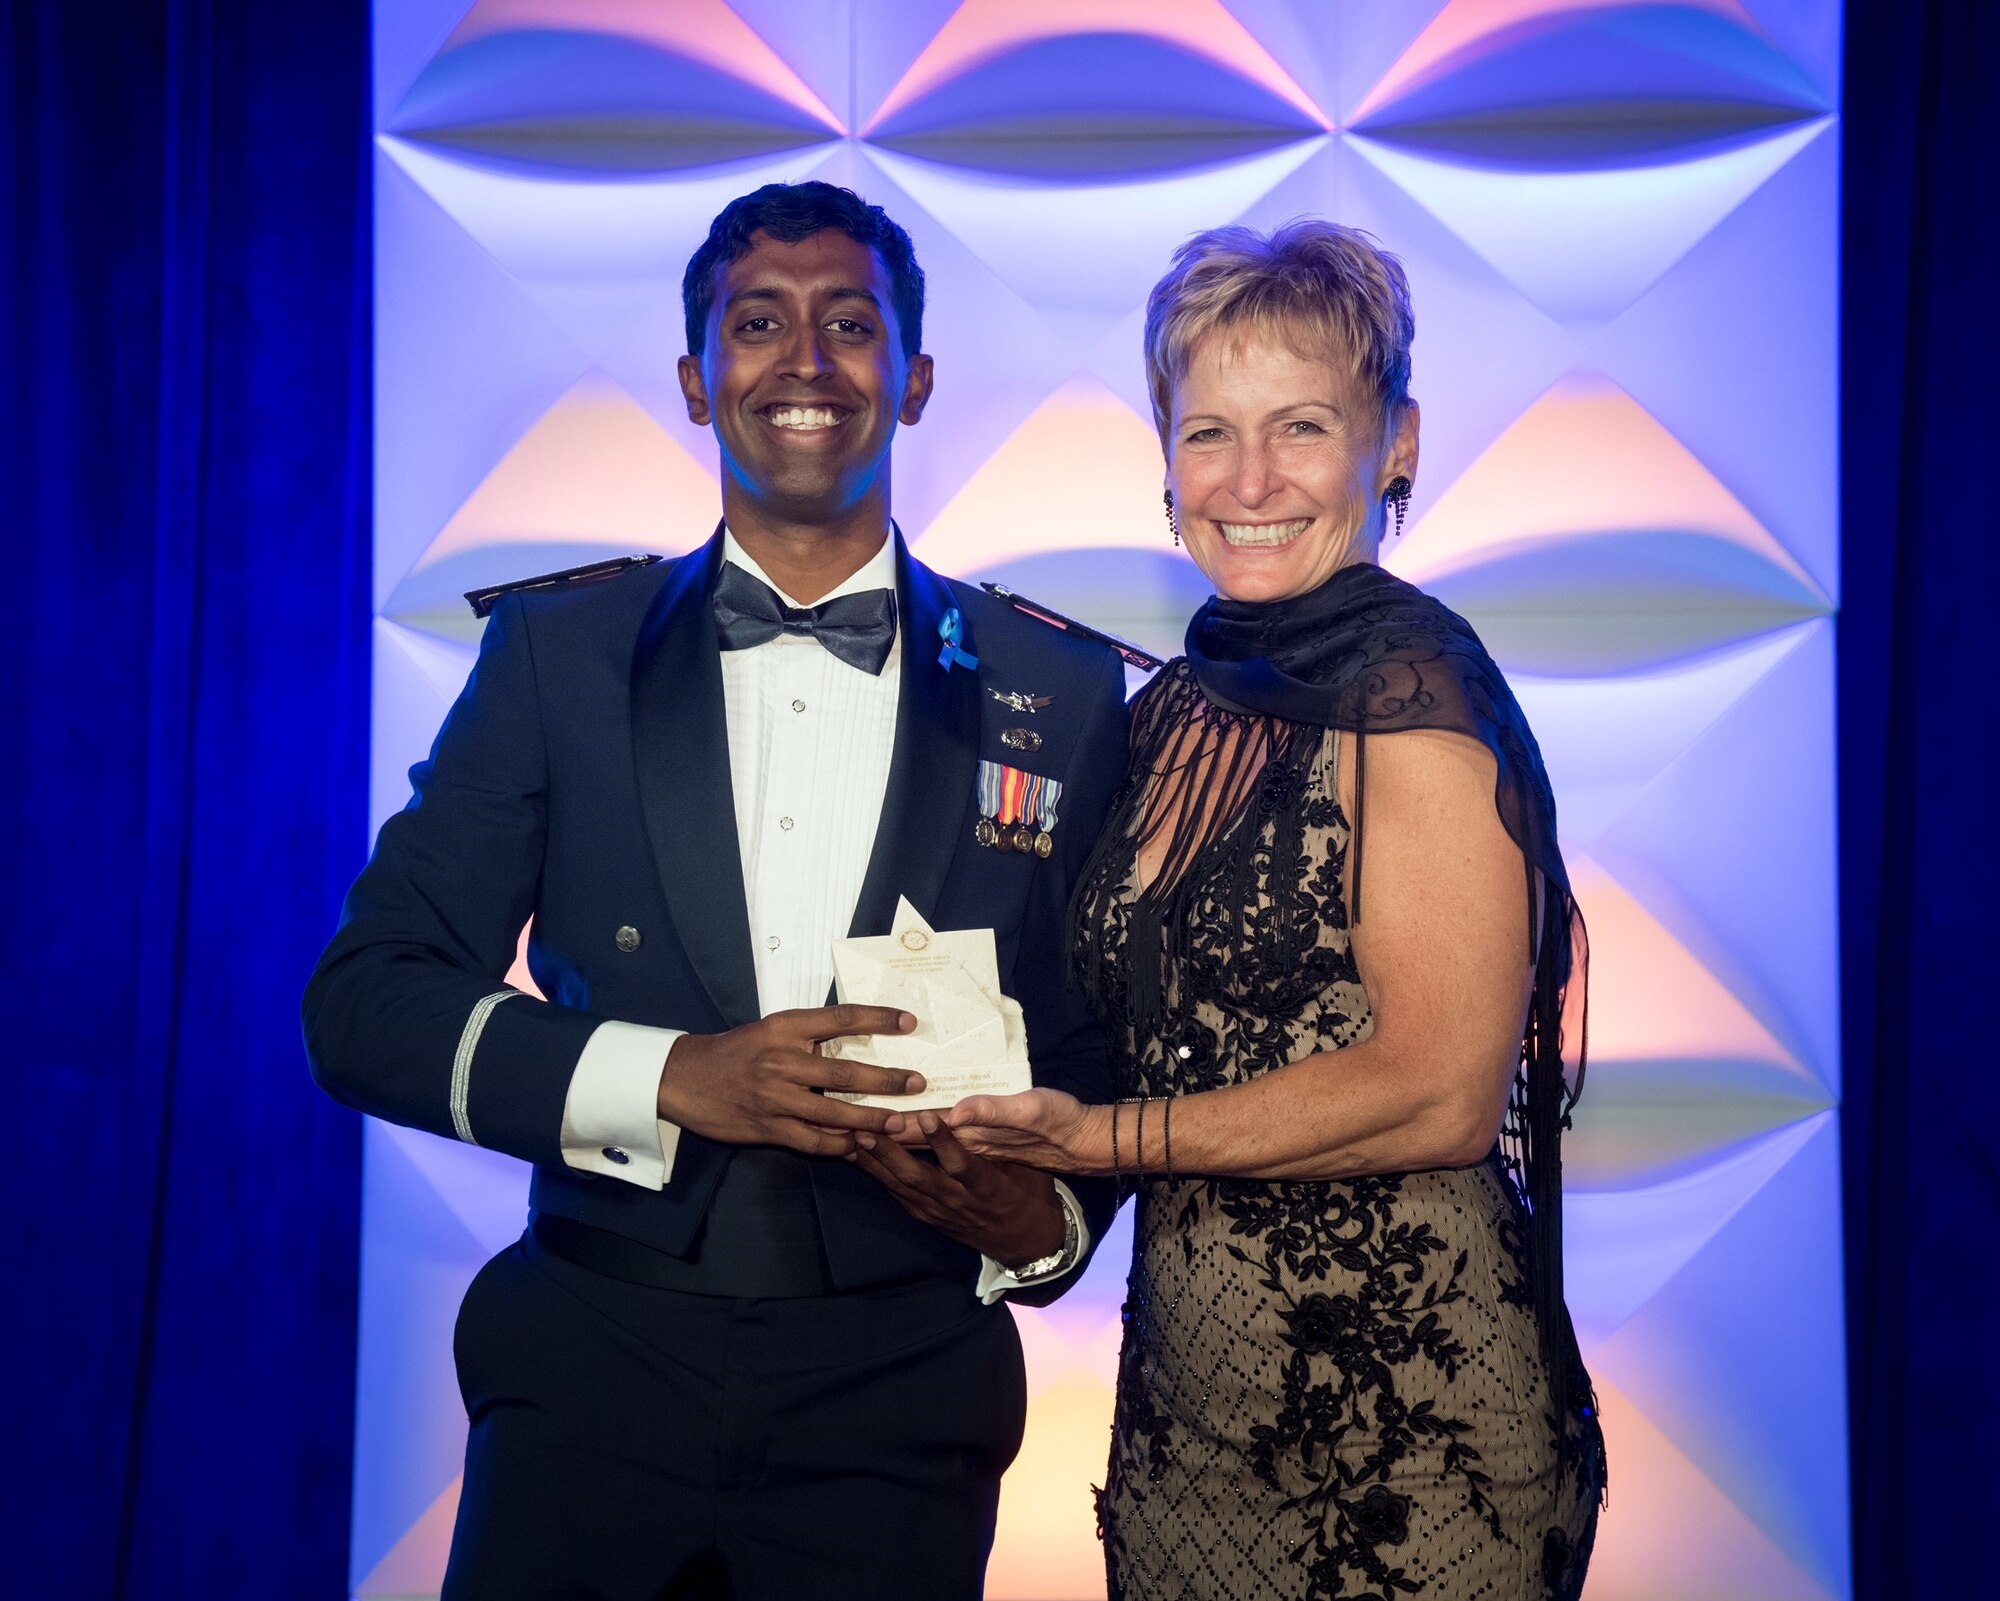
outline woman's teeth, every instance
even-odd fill
[[[1266,547],[1284,545],[1302,534],[1311,526],[1312,518],[1302,518],[1282,523],[1264,524],[1237,524],[1224,522],[1218,524],[1227,543],[1234,547]]]
[[[839,413],[831,408],[783,407],[768,410],[766,416],[776,427],[793,430],[817,430],[834,427],[840,419]]]

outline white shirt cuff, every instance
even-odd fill
[[[586,1043],[568,1085],[560,1141],[564,1162],[572,1169],[613,1177],[655,1191],[663,1189],[671,1175],[680,1129],[657,1117],[658,1093],[668,1051],[684,1031],[609,1021],[598,1025]]]
[[[1058,1197],[1075,1228],[1077,1243],[1076,1253],[1047,1272],[1026,1277],[1018,1277],[991,1257],[982,1258],[982,1269],[974,1291],[982,1303],[990,1305],[1009,1291],[1046,1283],[1069,1272],[1090,1249],[1090,1234],[1080,1206],[1071,1190],[1059,1178],[1054,1181]]]

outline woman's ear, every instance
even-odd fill
[[[1398,415],[1381,471],[1383,486],[1398,477],[1406,478],[1414,485],[1417,476],[1421,419],[1419,406],[1413,399],[1404,403]]]

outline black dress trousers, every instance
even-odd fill
[[[486,1264],[467,1293],[454,1339],[459,1378],[470,1422],[465,1485],[443,1593],[447,1600],[778,1601],[902,1596],[977,1601],[993,1536],[1000,1476],[1019,1449],[1025,1418],[1025,1377],[1018,1334],[1004,1306],[982,1306],[965,1285],[935,1279],[884,1289],[777,1299],[698,1295],[625,1283],[552,1254],[530,1235]]]

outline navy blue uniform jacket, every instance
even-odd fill
[[[760,1016],[726,748],[720,657],[708,599],[720,559],[720,534],[696,553],[590,586],[507,595],[492,612],[474,673],[412,779],[414,798],[385,825],[305,993],[305,1036],[315,1078],[335,1099],[380,1118],[507,1152],[535,1164],[530,1205],[678,1254],[688,1251],[733,1148],[684,1131],[664,1192],[575,1171],[561,1160],[560,1133],[569,1080],[590,1033],[607,1019],[710,1033],[750,1023]],[[884,935],[903,895],[937,928],[994,928],[1003,988],[1023,1005],[1035,1079],[1091,1102],[1110,1099],[1106,1039],[1067,974],[1065,905],[1125,772],[1127,722],[1119,657],[1024,617],[974,587],[944,580],[911,558],[896,536],[902,680],[889,786],[851,932]],[[869,1285],[938,1272],[972,1281],[977,1255],[911,1219],[867,1174],[831,1159],[812,1163],[814,1195],[834,1284]],[[982,758],[1052,776],[1063,784],[1050,857],[980,847],[974,837],[976,772]],[[530,916],[529,967],[542,994],[493,1005]],[[956,605],[977,670],[939,665],[940,623]],[[1109,1183],[1072,1184],[1099,1239],[1114,1207]],[[1003,706],[988,689],[1052,697],[1031,717]],[[1032,727],[1039,749],[1011,750],[1000,739],[1007,727]],[[1074,1281],[1074,1274],[1016,1297],[1044,1302]],[[623,926],[641,933],[635,950],[614,939]]]

